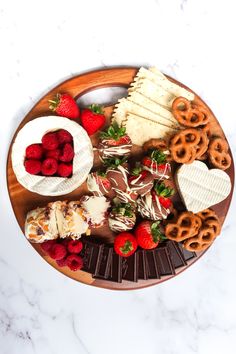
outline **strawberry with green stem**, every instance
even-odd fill
[[[87,184],[88,190],[94,194],[95,196],[99,196],[106,195],[110,192],[111,188],[111,184],[105,172],[100,171],[96,171],[89,174],[87,180]]]
[[[162,228],[160,224],[160,221],[152,222],[153,221],[143,220],[136,228],[134,234],[136,238],[138,244],[141,248],[146,249],[152,249],[157,247],[159,243],[160,242],[164,241],[166,239],[163,232]]]
[[[152,189],[153,185],[154,178],[152,174],[141,166],[137,165],[131,172],[131,176],[129,178],[128,177],[129,185],[132,191],[137,193],[137,194],[142,196],[148,193]]]
[[[157,196],[161,205],[166,209],[169,209],[172,205],[172,200],[169,198],[174,195],[174,189],[171,188],[167,186],[163,183],[156,183],[152,192],[152,196],[154,200],[156,197]]]
[[[49,109],[57,113],[57,115],[68,118],[73,119],[78,119],[80,114],[80,111],[75,100],[74,99],[71,95],[64,93],[57,93],[54,99],[55,100],[49,100],[50,106],[49,104]]]
[[[136,250],[138,245],[137,246],[137,241],[135,237],[130,233],[126,232],[122,232],[116,236],[114,243],[114,249],[117,254],[123,257],[128,257],[132,255]]]
[[[94,134],[104,126],[106,122],[106,120],[105,116],[103,112],[103,108],[101,106],[94,104],[92,104],[87,108],[83,110],[82,111],[80,119],[81,119],[81,123],[83,127],[86,131],[89,136],[93,135]]]
[[[108,220],[109,226],[112,231],[116,232],[120,232],[130,230],[134,227],[136,221],[136,217],[134,208],[132,204],[128,203],[119,203],[114,206],[111,211]]]
[[[132,142],[130,138],[126,133],[126,129],[123,127],[119,127],[119,126],[115,121],[108,129],[100,134],[100,141],[98,147],[99,153],[102,160],[109,158],[113,158],[121,156],[129,156],[131,151],[132,146]]]
[[[169,163],[167,161],[167,155],[163,152],[159,150],[153,150],[149,152],[148,156],[145,156],[142,160],[142,162],[143,168],[153,174],[154,178],[160,180],[167,178],[167,179],[170,177],[171,173],[171,167]]]

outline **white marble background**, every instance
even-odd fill
[[[203,97],[213,110],[220,121],[227,135],[234,153],[236,149],[235,85],[236,73],[235,34],[236,30],[235,11],[235,1],[192,0],[92,1],[26,1],[0,0],[0,7],[0,109],[1,194],[0,217],[1,221],[0,246],[0,354],[79,354],[195,354],[231,354],[235,353],[236,339],[236,274],[235,201],[233,202],[221,236],[207,254],[190,269],[173,280],[158,286],[133,292],[113,292],[86,286],[75,282],[58,273],[39,257],[25,240],[15,220],[8,197],[5,176],[5,165],[9,143],[16,127],[35,102],[50,88],[62,80],[84,71],[102,66],[119,65],[157,65],[160,69],[187,84]]]

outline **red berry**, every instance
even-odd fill
[[[62,153],[59,158],[60,161],[65,162],[69,162],[73,159],[74,155],[74,150],[71,144],[67,143],[66,143],[62,149]]]
[[[70,253],[80,253],[83,247],[83,245],[81,241],[77,240],[70,240],[68,244],[67,249]]]
[[[45,157],[48,158],[53,158],[57,160],[58,160],[61,153],[60,149],[57,149],[53,150],[46,150],[45,153]]]
[[[59,267],[63,267],[67,265],[67,261],[66,257],[63,258],[59,260],[56,260],[56,264],[57,263]]]
[[[159,201],[160,203],[164,208],[169,209],[172,204],[172,202],[170,198],[167,198],[159,196],[158,199],[159,197]]]
[[[57,132],[57,136],[58,138],[59,144],[71,143],[73,139],[72,135],[67,131],[63,129],[62,129]]]
[[[57,161],[53,158],[46,158],[42,163],[42,174],[45,176],[50,176],[54,175],[57,171],[58,167],[58,165]]]
[[[41,171],[41,162],[37,160],[32,160],[33,159],[29,160],[26,160],[24,164],[25,166],[25,170],[29,173],[35,175],[39,174]]]
[[[116,236],[114,243],[114,249],[117,254],[123,257],[128,257],[130,256],[136,251],[137,247],[137,242],[135,237],[130,233],[126,232],[122,232]]]
[[[76,271],[82,268],[83,266],[83,259],[79,256],[75,254],[72,254],[68,256],[66,260],[67,265],[72,271]]]
[[[48,253],[54,244],[56,244],[56,240],[47,240],[49,241],[44,241],[46,242],[41,243],[41,247],[44,252]]]
[[[26,158],[29,159],[33,159],[40,160],[42,157],[43,153],[43,149],[41,144],[30,144],[26,149]]]
[[[57,133],[46,133],[42,138],[42,144],[44,149],[49,150],[54,150],[58,148],[59,144],[58,137],[57,138]]]
[[[88,135],[92,135],[96,132],[101,128],[103,127],[106,121],[106,119],[103,113],[102,112],[101,107],[100,107],[96,105],[92,105],[91,104],[90,109],[84,109],[82,112],[81,117],[81,121],[83,128],[87,131]]]
[[[65,117],[73,119],[77,119],[79,116],[80,112],[76,102],[73,98],[73,97],[68,94],[60,94],[58,93],[55,98],[54,100],[49,100],[50,104],[49,108],[54,111],[59,115]]]
[[[56,260],[60,260],[64,258],[66,256],[67,252],[65,246],[61,244],[57,244],[53,245],[49,251],[49,254],[52,259]]]
[[[144,220],[137,226],[134,233],[136,237],[138,245],[144,249],[152,249],[156,247],[163,236],[161,232],[159,222],[153,222],[145,220]]]
[[[70,238],[65,238],[61,240],[61,244],[63,244],[66,248],[67,249],[69,241],[70,243]]]
[[[61,163],[58,165],[58,169],[57,172],[59,176],[63,177],[67,177],[71,175],[72,173],[73,168],[72,164]]]

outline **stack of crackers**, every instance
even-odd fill
[[[140,146],[151,138],[167,138],[177,132],[181,127],[173,115],[171,109],[173,100],[177,97],[181,96],[186,98],[191,101],[194,99],[194,94],[172,82],[156,68],[144,69],[146,68],[141,67],[130,86],[128,90],[128,97],[120,99],[116,105],[114,111],[112,118],[112,122],[116,121],[119,125],[124,126],[133,143]]]

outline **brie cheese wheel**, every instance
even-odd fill
[[[12,147],[12,166],[17,179],[22,186],[31,191],[42,195],[53,196],[63,195],[71,192],[81,185],[86,179],[93,165],[93,150],[91,142],[85,130],[77,123],[64,117],[54,116],[38,117],[26,124],[18,133]],[[41,140],[45,133],[56,131],[62,129],[66,129],[73,137],[74,153],[75,153],[73,161],[73,174],[71,178],[55,177],[49,177],[34,175],[27,173],[24,166],[25,154],[27,146],[37,143],[41,143]]]
[[[183,164],[178,170],[175,176],[176,183],[183,201],[188,211],[195,213],[199,212],[212,206],[224,200],[230,194],[231,188],[231,183],[230,178],[227,173],[219,169],[209,169],[203,162],[199,161],[195,161],[191,164]]]

